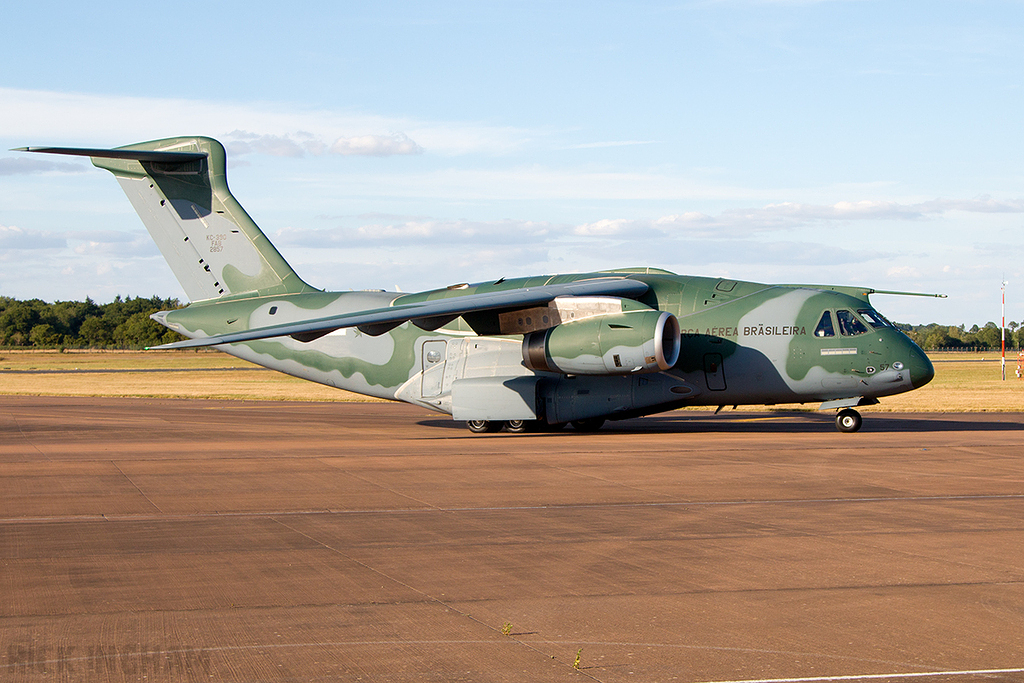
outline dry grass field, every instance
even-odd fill
[[[321,401],[372,401],[376,400],[281,374],[216,351],[139,351],[135,352],[73,351],[0,351],[0,394],[74,396],[120,396],[127,397]]]
[[[1006,380],[1002,381],[999,354],[995,352],[988,354],[967,353],[963,354],[929,354],[935,366],[936,375],[932,382],[918,390],[882,399],[880,405],[863,409],[864,411],[919,412],[993,412],[1024,411],[1024,381],[1016,377],[1017,359],[1008,356],[1006,366]]]
[[[146,352],[54,351],[0,351],[0,394],[16,395],[103,396],[318,401],[367,401],[374,400],[270,371],[225,354],[213,351],[150,351]],[[863,411],[935,412],[1024,411],[1024,381],[1016,378],[1017,358],[1007,360],[1007,381],[1001,381],[999,354],[937,354],[932,357],[936,368],[936,379],[918,391],[883,399],[881,404]],[[811,404],[803,406],[776,406],[775,409],[814,409]]]

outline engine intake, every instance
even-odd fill
[[[524,365],[533,370],[578,375],[621,375],[669,370],[677,362],[680,351],[680,326],[675,316],[667,312],[649,309],[602,316],[563,324],[549,329],[524,335],[523,348]]]

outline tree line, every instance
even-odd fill
[[[153,312],[182,308],[178,299],[151,297],[117,297],[111,303],[97,304],[87,297],[84,302],[68,301],[49,303],[36,299],[22,301],[7,297],[0,297],[0,347],[137,349],[184,339],[180,335],[165,328],[149,318]],[[982,327],[949,326],[936,323],[914,326],[906,324],[896,324],[900,329],[924,349],[1000,349],[1000,328],[995,322],[989,322]],[[1007,347],[1021,347],[1024,343],[1024,326],[1011,321],[1005,331]]]
[[[154,297],[117,297],[111,303],[97,304],[87,297],[84,302],[72,301],[60,301],[49,303],[36,299],[22,301],[7,297],[0,297],[0,346],[20,348],[60,348],[137,349],[184,339],[181,335],[165,328],[148,317],[156,311],[182,308],[178,299]]]
[[[1000,326],[993,322],[989,322],[982,326],[975,325],[968,330],[965,325],[949,326],[936,323],[914,326],[903,324],[895,325],[925,350],[946,349],[976,349],[981,350],[1000,349],[1001,345]],[[1007,348],[1020,348],[1024,342],[1024,328],[1018,322],[1009,322],[1004,331]]]

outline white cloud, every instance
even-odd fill
[[[307,151],[317,154],[322,152],[323,144],[315,140],[305,139],[297,140],[288,135],[259,134],[246,131],[231,131],[222,141],[230,158],[255,153],[259,153],[282,157],[303,157]]]
[[[938,199],[911,204],[903,204],[893,201],[862,200],[854,202],[844,201],[828,206],[791,203],[773,204],[762,209],[767,215],[796,218],[800,220],[819,220],[836,219],[845,220],[868,219],[913,219],[955,211],[978,213],[1024,213],[1024,199],[997,201],[986,195],[967,200]]]
[[[28,174],[50,172],[81,173],[88,169],[84,164],[57,162],[42,158],[30,158],[31,155],[23,157],[0,157],[0,176],[24,175]]]
[[[921,274],[920,270],[916,268],[908,266],[896,266],[886,270],[886,276],[890,278],[920,278]]]
[[[308,153],[317,156],[327,153],[342,155],[381,156],[420,154],[424,152],[423,148],[403,133],[397,133],[386,135],[363,135],[337,138],[332,144],[313,134],[304,132],[283,135],[261,134],[237,130],[226,135],[224,143],[229,155],[238,156],[254,153],[260,153],[283,157],[301,157]]]
[[[343,155],[388,156],[399,154],[421,154],[425,150],[403,133],[398,133],[386,136],[378,135],[367,135],[344,138],[338,138],[329,148],[332,153]]]
[[[334,147],[338,154],[418,154],[420,149],[438,155],[458,155],[470,153],[501,154],[525,145],[536,133],[520,129],[463,122],[429,121],[337,110],[304,108],[272,102],[227,102],[179,98],[162,98],[72,93],[0,88],[0,129],[4,138],[15,140],[17,144],[118,145],[136,141],[178,135],[201,134],[226,137],[245,130],[236,142],[249,144],[249,151],[289,155],[297,151],[316,153]]]
[[[75,254],[82,256],[87,255],[121,258],[155,257],[160,255],[158,248],[147,232],[141,231],[130,232],[110,230],[95,230],[91,231],[69,231],[63,235]]]
[[[339,188],[358,188],[360,197],[408,197],[450,200],[462,203],[481,200],[496,201],[560,201],[582,199],[604,202],[626,200],[675,202],[760,201],[779,195],[778,191],[712,184],[681,175],[654,171],[610,172],[588,169],[543,167],[535,165],[525,166],[484,167],[471,165],[453,166],[425,172],[389,172],[333,173],[329,176],[311,172],[291,177],[305,188],[318,188],[337,193]],[[429,153],[431,147],[423,143]]]
[[[776,268],[789,266],[823,270],[811,280],[835,281],[835,267],[875,263],[877,276],[911,281],[923,277],[917,262],[935,252],[935,246],[917,242],[910,236],[905,244],[890,235],[892,221],[936,220],[955,211],[991,213],[1024,211],[1020,201],[980,198],[973,200],[935,200],[913,203],[870,201],[845,201],[827,205],[785,203],[713,213],[691,212],[644,219],[604,219],[576,225],[561,223],[514,220],[494,221],[447,220],[380,215],[344,216],[328,219],[341,224],[328,229],[285,228],[277,232],[274,241],[282,246],[298,249],[358,250],[372,259],[374,249],[386,249],[390,254],[412,253],[432,264],[444,262],[454,266],[467,252],[478,254],[463,278],[486,278],[489,274],[476,267],[484,254],[510,254],[523,246],[544,252],[545,260],[524,265],[524,271],[587,270],[629,265],[656,265],[688,272],[708,273],[709,269],[769,265]],[[855,233],[853,241],[834,238]],[[807,225],[811,228],[799,234],[796,230]],[[868,221],[874,226],[851,226]],[[971,254],[985,247],[976,245]],[[796,276],[783,273],[783,279]]]
[[[631,231],[635,229],[641,228],[641,223],[637,221],[625,219],[603,219],[592,223],[579,225],[573,230],[574,234],[582,236],[610,236],[623,234]]]
[[[634,266],[651,265],[683,273],[709,275],[743,266],[735,276],[744,279],[756,277],[747,272],[748,267],[769,264],[773,267],[804,266],[825,269],[842,264],[861,264],[885,258],[885,254],[869,248],[849,249],[836,245],[813,242],[780,240],[683,238],[678,236],[661,236],[650,238],[619,238],[615,240],[587,238],[571,244],[549,245],[551,249],[570,254],[579,262],[593,263],[588,268],[602,269],[627,265]],[[787,280],[793,275],[784,275]]]
[[[656,141],[650,140],[646,141],[612,141],[585,143],[571,146],[570,149],[595,149],[616,147],[645,145],[656,144]]]
[[[744,237],[754,232],[767,232],[790,229],[825,222],[904,220],[915,220],[938,217],[953,212],[984,213],[1024,213],[1024,199],[997,200],[984,196],[969,200],[938,199],[924,202],[908,204],[891,201],[841,201],[831,205],[788,203],[771,204],[758,208],[732,209],[713,215],[697,212],[669,215],[651,219],[605,219],[596,222],[578,225],[572,232],[581,236],[646,234],[653,231],[662,233],[685,232],[692,236]]]
[[[414,219],[387,223],[377,222],[351,227],[340,227],[322,230],[288,227],[277,231],[274,241],[283,245],[313,247],[329,245],[333,246],[352,244],[385,244],[403,246],[427,244],[436,246],[495,244],[516,244],[542,242],[566,232],[569,227],[540,222],[506,220],[500,221],[485,221]]]
[[[67,246],[67,242],[64,236],[55,233],[32,230],[26,230],[13,226],[6,226],[0,225],[0,249],[11,250],[59,249]]]

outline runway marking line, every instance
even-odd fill
[[[827,676],[813,677],[802,677],[759,679],[747,679],[727,681],[707,681],[701,683],[809,683],[839,681],[852,681],[917,678],[948,676],[991,675],[1024,673],[1024,668],[1008,668],[1004,669],[970,670],[954,671],[924,672]]]

